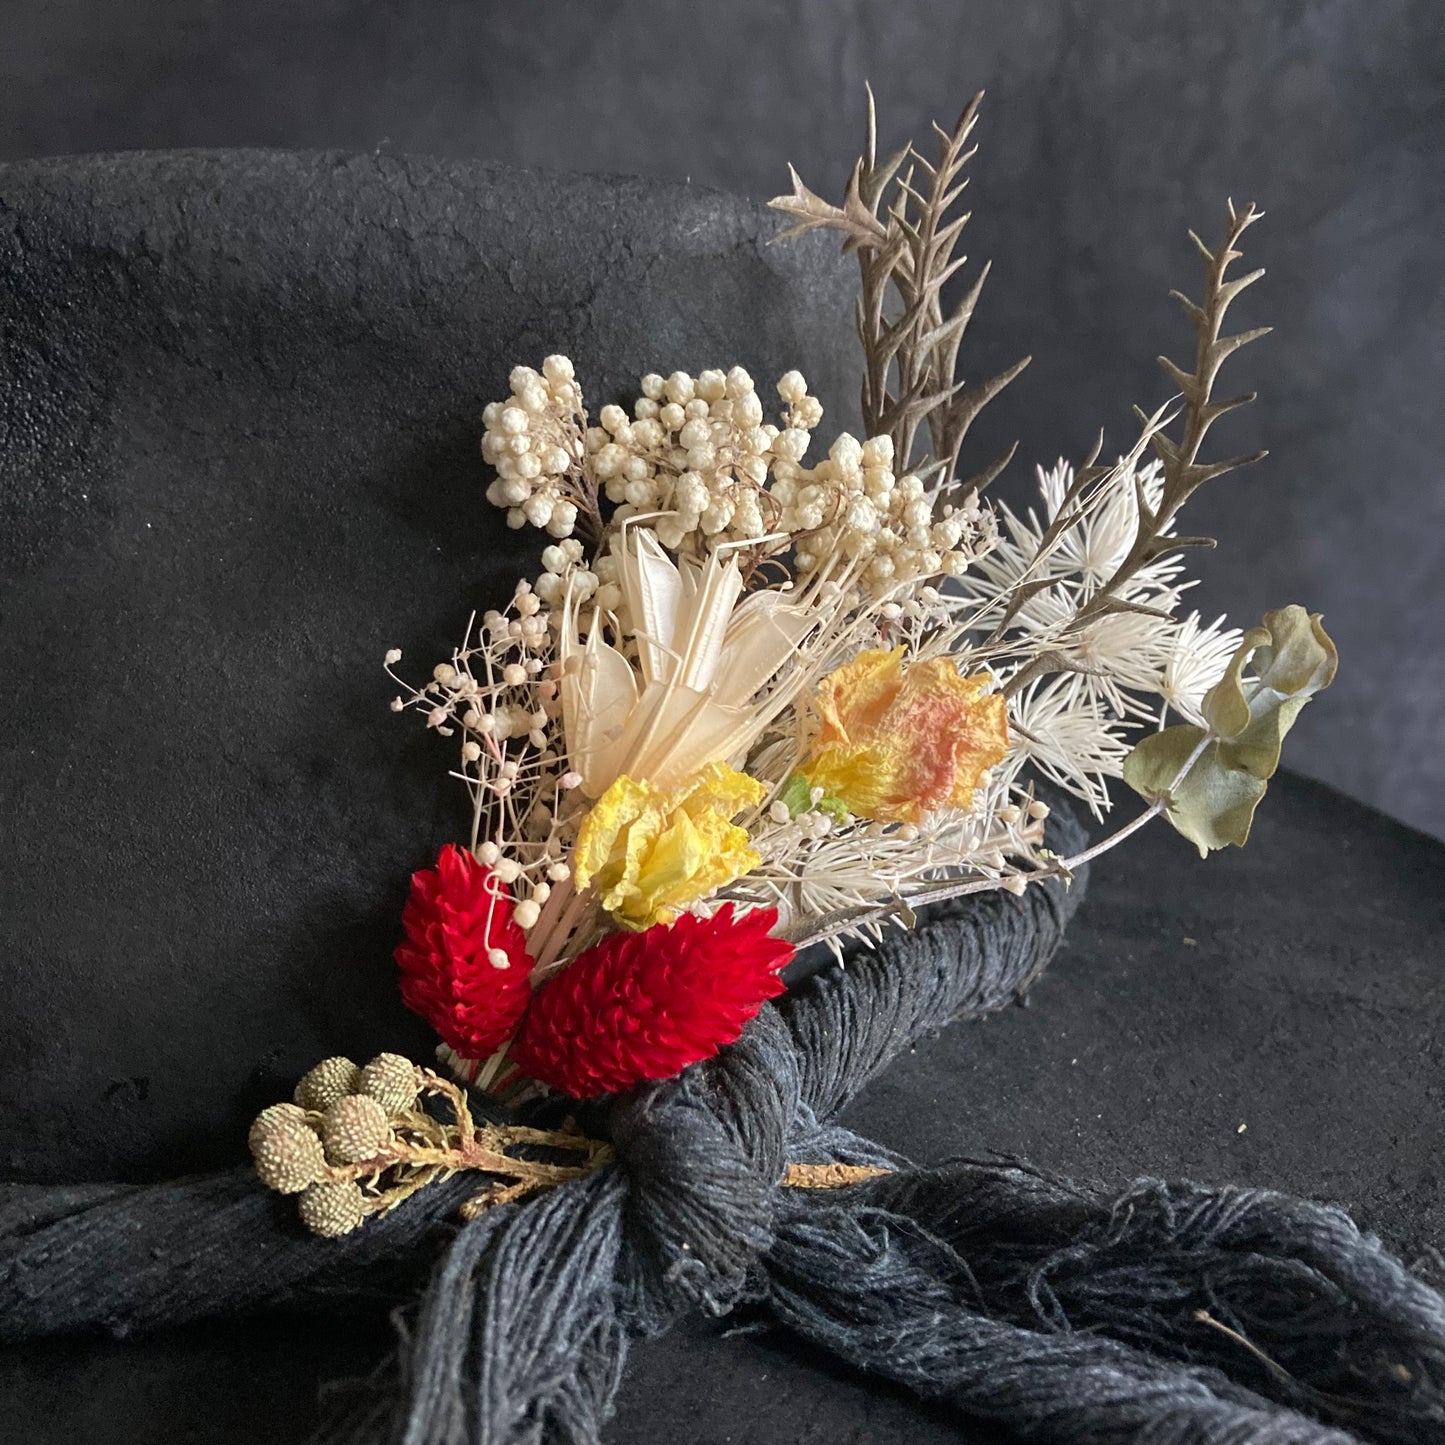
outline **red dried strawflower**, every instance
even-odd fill
[[[505,886],[467,851],[449,843],[440,852],[436,868],[414,872],[402,922],[407,937],[394,952],[401,975],[401,995],[407,1006],[427,1020],[450,1048],[468,1059],[484,1059],[511,1035],[529,1000],[531,964],[523,932],[513,919],[512,902]],[[495,948],[507,957],[506,966],[498,966],[490,954]]]
[[[708,919],[684,913],[674,924],[611,934],[586,951],[534,995],[510,1054],[524,1074],[579,1099],[623,1091],[646,1081],[669,1078],[735,1040],[765,1001],[784,990],[779,973],[794,954],[791,944],[769,936],[777,911],[763,908],[736,917],[729,903]]]

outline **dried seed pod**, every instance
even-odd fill
[[[335,1183],[315,1183],[304,1190],[299,1199],[300,1218],[308,1230],[317,1235],[331,1237],[346,1234],[361,1224],[365,1213],[362,1191],[354,1181]]]
[[[361,1072],[356,1092],[374,1098],[387,1114],[393,1116],[411,1108],[415,1103],[418,1091],[417,1072],[411,1061],[396,1053],[382,1053],[370,1061]]]
[[[257,1173],[267,1187],[284,1194],[296,1194],[323,1176],[325,1163],[321,1141],[308,1123],[304,1111],[294,1104],[282,1103],[266,1107],[253,1123],[249,1132],[249,1143]]]
[[[320,1062],[304,1075],[296,1087],[293,1097],[296,1104],[305,1109],[323,1112],[357,1089],[361,1071],[354,1062],[344,1057],[334,1056]]]
[[[383,1150],[392,1135],[387,1115],[379,1102],[368,1095],[356,1094],[341,1099],[328,1110],[322,1122],[322,1137],[326,1158],[334,1164],[358,1163],[372,1159]]]

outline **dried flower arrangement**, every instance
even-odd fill
[[[397,955],[403,999],[437,1029],[444,1065],[464,1084],[503,1095],[542,1087],[582,1100],[670,1077],[731,1042],[771,996],[796,948],[877,934],[935,901],[1062,877],[1160,816],[1206,852],[1243,841],[1298,710],[1333,678],[1337,655],[1316,614],[1285,606],[1246,633],[1184,613],[1185,552],[1213,541],[1176,531],[1180,511],[1199,487],[1257,458],[1200,459],[1212,423],[1251,397],[1215,398],[1221,364],[1264,330],[1223,333],[1229,305],[1263,273],[1229,275],[1256,210],[1230,208],[1222,242],[1205,246],[1203,300],[1179,297],[1197,338],[1192,366],[1161,360],[1177,394],[1147,416],[1125,456],[1039,472],[1041,507],[1021,514],[983,498],[1012,455],[960,477],[960,451],[975,417],[1027,363],[970,386],[958,373],[959,352],[989,268],[947,310],[943,288],[967,263],[955,250],[968,216],[957,212],[979,103],[975,99],[929,157],[911,145],[879,162],[871,100],[867,144],[837,207],[801,183],[771,203],[803,230],[833,229],[859,261],[863,440],[842,433],[810,464],[823,409],[797,370],[780,377],[775,421],[743,369],[644,375],[632,413],[610,404],[591,420],[571,361],[560,355],[512,371],[510,396],[485,408],[482,456],[496,473],[487,493],[513,527],[544,529],[543,572],[484,618],[420,687],[400,681],[393,703],[454,742],[474,810],[470,837],[414,876]],[[329,1061],[257,1122],[252,1145],[266,1183],[300,1195],[304,1220],[335,1233],[445,1172],[472,1167],[504,1179],[483,1200],[572,1176],[606,1156],[574,1131],[476,1131],[462,1092],[427,1070],[407,1074],[403,1098],[382,1099],[365,1079],[407,1063]],[[1100,820],[1110,808],[1107,779],[1120,778],[1145,800],[1135,818],[1083,852],[1059,857],[1048,847],[1037,777],[1077,797]],[[583,1151],[583,1165],[540,1164],[506,1155],[516,1145]],[[416,1106],[418,1090],[446,1097],[456,1122],[444,1126]]]

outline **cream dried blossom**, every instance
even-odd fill
[[[710,761],[740,758],[796,697],[799,671],[776,687],[770,685],[810,635],[827,625],[839,609],[816,588],[795,593],[767,587],[744,595],[743,578],[735,555],[718,550],[699,562],[684,558],[674,564],[652,530],[623,524],[618,559],[634,663],[620,647],[603,639],[604,625],[594,609],[583,640],[580,599],[570,599],[565,609],[559,651],[562,705],[570,761],[586,794],[595,799],[622,774],[670,788]]]
[[[495,505],[506,508],[508,524],[516,529],[529,524],[559,539],[571,537],[581,511],[596,517],[596,496],[583,466],[584,444],[582,397],[570,359],[556,354],[546,358],[540,371],[520,365],[510,375],[511,398],[489,404],[483,411],[482,456],[497,471],[487,497]]]
[[[568,770],[559,685],[553,665],[555,644],[549,611],[530,582],[519,581],[507,609],[488,611],[446,663],[437,664],[429,681],[419,688],[407,686],[394,670],[401,656],[395,648],[386,655],[387,672],[405,689],[393,702],[393,710],[416,709],[441,737],[459,737],[459,776],[467,785],[473,800],[472,848],[497,874],[517,901],[515,920],[526,930],[537,922],[555,884],[570,873],[572,794],[581,780]],[[587,590],[572,579],[578,593]]]
[[[572,536],[543,548],[541,556],[543,570],[534,583],[534,590],[541,602],[554,609],[568,594],[585,600],[598,592],[602,582],[595,565],[588,566],[582,542]],[[600,605],[608,605],[608,599],[604,597]],[[549,615],[549,620],[558,616],[555,612]]]
[[[779,527],[797,538],[794,564],[799,581],[818,575],[836,575],[845,564],[854,572],[856,586],[874,597],[892,593],[901,586],[939,577],[959,577],[992,544],[992,530],[985,525],[976,501],[956,509],[950,502],[937,505],[918,475],[894,476],[894,441],[886,435],[860,442],[845,432],[832,444],[827,457],[811,470],[794,463],[780,466],[770,494],[780,506]]]
[[[488,495],[515,527],[531,523],[566,541],[545,550],[538,593],[555,605],[571,578],[595,592],[604,611],[623,605],[614,567],[604,552],[586,566],[571,532],[582,508],[593,531],[600,530],[599,497],[615,505],[611,526],[644,517],[667,550],[695,556],[736,543],[753,543],[749,566],[792,549],[792,572],[799,583],[846,574],[856,595],[878,597],[920,580],[960,576],[993,544],[994,524],[973,499],[940,504],[918,474],[895,475],[891,435],[861,441],[844,432],[813,468],[804,463],[823,409],[799,371],[787,372],[776,385],[784,408],[779,424],[767,421],[753,380],[743,368],[646,375],[631,418],[621,406],[606,405],[590,426],[569,359],[548,357],[541,373],[522,366],[512,372],[512,401],[487,407],[484,453],[499,469]]]
[[[655,524],[659,540],[673,551],[758,539],[779,529],[778,511],[767,490],[774,465],[799,461],[806,452],[823,410],[799,372],[789,372],[777,383],[786,408],[781,426],[765,420],[763,404],[747,371],[736,366],[727,371],[708,369],[694,377],[682,371],[644,376],[631,419],[621,407],[605,406],[586,435],[588,461],[608,500],[618,505],[617,522],[633,516],[660,514]]]

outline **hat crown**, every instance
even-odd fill
[[[245,1121],[322,1054],[426,1053],[430,1036],[400,1007],[390,955],[409,873],[464,829],[465,801],[446,742],[389,713],[382,653],[396,645],[422,678],[459,640],[470,613],[497,603],[547,539],[511,531],[483,495],[488,475],[478,453],[481,405],[506,393],[510,367],[570,354],[592,410],[634,396],[642,373],[743,364],[763,385],[800,366],[840,427],[849,424],[853,391],[851,276],[822,238],[768,248],[780,224],[760,203],[687,187],[379,155],[188,152],[91,157],[0,166],[0,250],[7,272],[0,322],[0,673],[11,681],[0,714],[1,1033],[5,1046],[0,1152],[11,1178],[156,1177],[241,1156]]]

